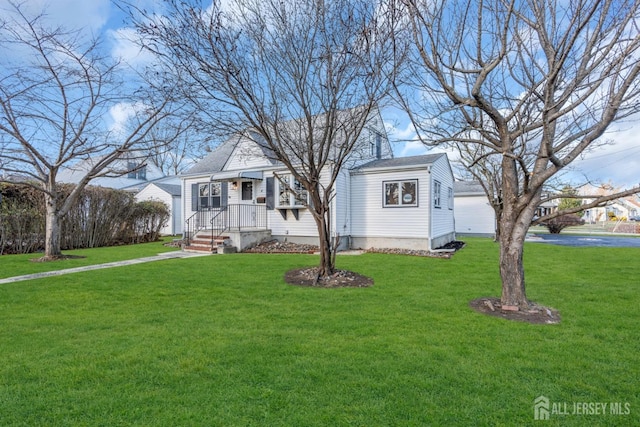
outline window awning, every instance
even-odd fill
[[[234,181],[240,179],[263,180],[263,171],[225,171],[213,174],[210,179],[212,181]]]

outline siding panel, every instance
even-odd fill
[[[493,209],[489,204],[487,197],[484,195],[476,196],[456,196],[455,201],[455,223],[456,233],[466,234],[495,235],[495,214]]]
[[[427,171],[412,170],[391,172],[353,175],[351,179],[352,185],[351,191],[352,229],[352,235],[356,237],[392,237],[415,238],[427,238],[429,234],[428,226],[429,208],[429,177]],[[418,179],[418,207],[383,207],[383,181]]]
[[[432,164],[432,180],[438,180],[441,184],[441,208],[433,208],[432,238],[446,235],[454,232],[455,225],[454,214],[454,209],[449,207],[448,196],[448,190],[453,188],[453,176],[446,157],[442,156]]]

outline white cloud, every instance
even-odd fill
[[[110,13],[114,7],[110,0],[31,0],[24,2],[19,2],[23,11],[29,16],[35,16],[45,11],[46,18],[46,22],[53,26],[62,26],[68,29],[78,29],[83,28],[95,32],[99,31],[106,25]],[[0,9],[5,13],[14,9],[10,6],[10,0],[0,0]]]
[[[134,67],[137,65],[144,65],[153,61],[153,55],[148,51],[142,49],[137,41],[139,39],[139,35],[134,28],[119,28],[121,29],[107,31],[107,36],[112,40],[113,44],[111,51],[111,55],[115,58],[122,61],[127,64]]]
[[[394,153],[395,157],[404,157],[422,155],[433,153],[446,153],[451,162],[455,162],[459,157],[457,151],[451,149],[450,147],[442,146],[431,147],[426,145],[419,139],[415,128],[406,115],[396,112],[392,113],[385,117],[394,119],[393,122],[389,121],[385,121],[385,125]]]
[[[130,121],[138,112],[142,111],[147,107],[141,102],[136,103],[119,103],[110,108],[109,113],[112,124],[111,122],[110,130],[117,136],[122,136],[126,134],[127,128]]]
[[[601,139],[611,142],[586,154],[581,158],[573,162],[559,178],[564,181],[568,180],[578,185],[588,180],[595,183],[610,183],[617,187],[629,188],[640,185],[640,113],[621,123],[613,124]],[[427,147],[418,138],[414,127],[405,114],[395,109],[386,109],[383,114],[388,135],[391,142],[395,156],[402,157],[438,152],[447,152],[450,162],[455,162],[460,156],[456,151],[443,146],[439,147]]]

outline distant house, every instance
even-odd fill
[[[585,209],[582,218],[588,223],[608,222],[611,218],[619,219],[628,219],[640,215],[640,198],[637,194],[608,201],[604,206]],[[617,188],[610,184],[604,184],[599,186],[586,186],[581,189],[581,193],[587,195],[582,201],[583,205],[593,202],[596,197],[611,195],[623,190],[621,188]]]
[[[148,183],[165,177],[161,170],[154,165],[143,162],[139,159],[123,159],[115,161],[112,167],[114,169],[129,172],[119,176],[107,176],[97,177],[91,180],[90,185],[116,189],[124,189],[128,188],[131,191],[139,190]],[[100,160],[98,157],[87,159],[79,162],[70,167],[62,169],[57,177],[57,182],[76,184],[81,180],[96,162]]]
[[[161,170],[154,165],[144,162],[139,159],[122,159],[115,162],[111,167],[116,170],[130,171],[119,176],[105,176],[92,179],[89,184],[93,186],[98,186],[126,191],[135,194],[136,200],[156,200],[164,202],[170,208],[171,218],[160,234],[175,235],[182,233],[183,219],[182,211],[181,192],[182,187],[180,178],[176,176],[165,176]],[[58,182],[65,183],[78,183],[91,167],[99,158],[90,158],[76,164],[72,167],[61,170],[58,176]]]
[[[478,181],[456,181],[454,184],[455,198],[454,196],[455,212],[455,230],[457,234],[472,236],[493,237],[496,233],[496,220],[495,213],[484,190]]]
[[[169,184],[161,182],[155,182],[145,185],[135,196],[136,200],[141,201],[146,200],[163,202],[169,207],[170,213],[170,217],[168,222],[164,228],[159,232],[163,235],[177,235],[182,234],[183,228],[181,185],[175,184]]]
[[[354,150],[340,172],[334,187],[335,195],[331,203],[331,238],[340,240],[340,248],[402,248],[435,249],[455,239],[453,175],[446,154],[438,154],[394,159],[381,116],[377,113],[371,117]],[[185,214],[185,236],[191,241],[202,241],[204,236],[211,236],[203,245],[212,248],[214,237],[223,235],[239,250],[266,239],[318,244],[318,233],[315,221],[308,210],[306,192],[283,165],[273,160],[261,145],[243,135],[234,135],[181,176],[183,180],[183,210]]]
[[[621,220],[638,217],[640,214],[640,202],[636,195],[609,201],[605,206],[586,209],[583,214],[583,219],[588,223],[606,222],[614,218],[618,220]],[[583,199],[583,204],[593,201],[593,199]]]

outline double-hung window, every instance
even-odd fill
[[[198,189],[198,196],[199,208],[203,209],[212,208],[219,208],[221,205],[221,182],[213,182],[211,183],[205,183],[199,184]]]
[[[433,193],[433,204],[435,208],[440,208],[441,206],[441,184],[438,180],[434,180]]]
[[[199,200],[198,204],[200,208],[209,208],[210,206],[210,185],[209,183],[205,183],[203,184],[199,184],[198,189],[198,196]]]

